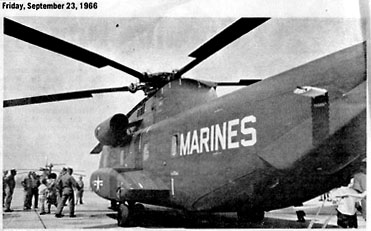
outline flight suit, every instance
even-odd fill
[[[63,208],[67,200],[69,201],[69,209],[70,217],[74,217],[75,204],[74,193],[74,188],[77,188],[79,191],[79,186],[75,180],[71,175],[67,173],[60,178],[59,184],[59,188],[61,188],[62,192],[62,196],[60,200],[58,202],[57,210],[55,216],[57,217],[61,217]]]

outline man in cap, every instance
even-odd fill
[[[12,212],[12,210],[10,209],[12,197],[14,192],[15,184],[15,176],[17,172],[14,168],[12,169],[11,170],[9,175],[5,177],[5,194],[6,192],[5,201],[5,208],[4,212]]]
[[[67,168],[67,173],[62,176],[61,177],[59,182],[58,182],[60,190],[61,188],[62,190],[62,196],[60,200],[58,202],[57,210],[55,216],[55,217],[59,218],[62,217],[62,212],[64,205],[68,199],[70,208],[69,206],[70,217],[75,217],[74,211],[75,207],[74,192],[74,188],[80,189],[79,186],[76,181],[72,176],[73,170],[72,168]]]

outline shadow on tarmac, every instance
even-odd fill
[[[308,228],[310,221],[307,221],[303,223],[296,221],[272,218],[265,218],[261,223],[242,223],[238,222],[236,213],[208,214],[195,214],[190,217],[186,217],[178,211],[160,211],[146,210],[138,217],[136,217],[133,223],[129,227],[158,228],[302,228]],[[93,226],[88,228],[112,228],[117,227],[117,223],[114,224]],[[117,215],[112,213],[113,214],[103,214],[107,216],[115,220]],[[312,228],[322,228],[322,224],[314,224]],[[336,228],[338,227],[329,225],[325,228]]]
[[[145,205],[145,209],[142,214],[137,216],[133,223],[129,226],[133,227],[154,228],[253,228],[278,228],[282,229],[293,228],[301,229],[309,227],[310,219],[315,219],[314,215],[308,214],[306,223],[300,223],[296,221],[296,214],[289,209],[278,211],[280,212],[269,212],[261,223],[242,223],[238,222],[237,213],[216,213],[212,214],[198,213],[197,214],[191,213],[186,216],[182,211],[178,210],[155,206]],[[26,229],[35,228],[39,229],[43,228],[84,229],[117,228],[117,219],[116,221],[117,212],[107,209],[108,203],[107,201],[98,197],[88,190],[85,195],[85,204],[76,206],[76,218],[69,218],[69,209],[67,205],[64,211],[65,217],[58,219],[54,217],[56,207],[52,207],[52,213],[41,216],[39,214],[40,210],[36,210],[23,211],[23,191],[17,190],[12,205],[13,213],[3,213],[3,229]],[[318,223],[314,224],[312,228],[322,228],[323,223],[329,215],[325,214],[318,218]],[[336,228],[336,216],[334,215],[331,223],[325,228]],[[360,227],[365,227],[365,223],[359,218]]]

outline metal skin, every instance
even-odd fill
[[[156,92],[154,96],[145,99],[127,115],[130,123],[140,121],[139,125],[129,130],[130,140],[118,147],[104,146],[101,156],[100,168],[91,175],[91,187],[99,196],[111,200],[130,203],[139,202],[172,207],[192,211],[267,211],[298,204],[323,193],[348,181],[366,155],[366,43],[361,43],[241,89],[233,93],[217,98],[213,87],[196,80],[180,79],[170,82]],[[314,117],[318,116],[312,109],[312,99],[293,93],[297,86],[310,86],[328,90],[328,114],[324,117],[327,128],[324,134],[321,126],[314,126]],[[321,134],[320,138],[315,138],[314,134]],[[215,136],[218,125],[219,136]],[[225,141],[225,149],[221,146]]]

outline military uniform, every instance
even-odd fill
[[[40,182],[39,176],[36,175],[36,173],[33,173],[31,183],[31,202],[33,197],[34,201],[34,207],[35,209],[38,208],[38,200],[39,192],[38,187],[39,187],[41,183]]]
[[[13,169],[12,169],[7,177],[5,177],[5,194],[6,192],[5,201],[5,212],[9,212],[13,211],[10,209],[11,204],[12,196],[14,192],[15,184],[15,179],[16,171]]]
[[[51,205],[53,205],[57,207],[57,194],[56,183],[55,179],[50,179],[47,188],[48,186],[47,203],[47,213],[50,213],[51,207]]]
[[[7,176],[8,172],[8,170],[4,170],[3,173],[3,207],[5,207],[5,200],[6,194],[5,189],[6,187],[5,180]]]
[[[68,199],[69,203],[70,217],[74,217],[75,201],[74,194],[74,188],[80,189],[77,183],[74,178],[70,175],[72,173],[68,173],[62,176],[61,176],[60,180],[58,183],[59,188],[62,190],[62,196],[60,200],[58,202],[57,210],[55,215],[56,217],[60,217],[62,216],[62,212],[64,205]]]
[[[61,182],[61,177],[66,174],[67,170],[66,168],[63,168],[59,175],[56,179],[56,193],[57,203],[61,200],[62,196],[62,191],[61,184],[60,180]]]
[[[31,171],[22,181],[21,183],[24,189],[24,210],[27,210],[31,209],[32,199],[32,181],[31,177],[32,173]]]

